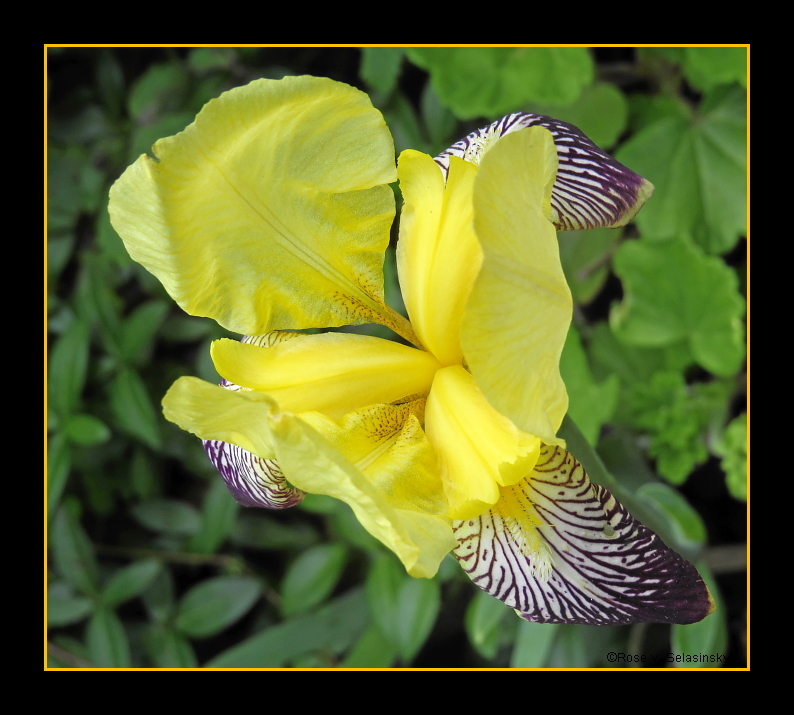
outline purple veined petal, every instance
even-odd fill
[[[288,508],[296,505],[303,500],[305,492],[289,486],[275,460],[261,458],[235,445],[216,440],[203,440],[204,448],[211,461],[223,478],[230,492],[236,501],[244,506],[278,509]],[[274,331],[260,336],[243,336],[240,342],[258,345],[267,348],[301,334],[285,331]],[[221,378],[220,386],[233,391],[246,391],[247,389]]]
[[[551,197],[552,211],[551,220],[559,231],[622,226],[630,222],[654,190],[652,184],[615,160],[596,145],[576,126],[547,116],[529,113],[515,113],[506,116],[490,125],[473,132],[434,158],[446,176],[449,170],[449,156],[457,156],[473,163],[478,164],[490,144],[506,134],[535,125],[543,126],[551,132],[558,152],[559,166]]]
[[[295,506],[303,500],[305,493],[289,485],[280,470],[276,461],[271,459],[263,459],[235,445],[215,440],[203,440],[204,448],[213,464],[221,475],[235,500],[243,506],[281,509]]]
[[[582,466],[564,448],[544,446],[539,461],[531,475],[520,483],[502,490],[502,497],[492,510],[478,518],[452,523],[459,544],[453,552],[469,576],[480,588],[514,608],[523,619],[534,622],[561,624],[616,625],[641,622],[696,623],[713,611],[714,601],[695,567],[670,548],[652,531],[636,521],[608,491],[591,483]]]

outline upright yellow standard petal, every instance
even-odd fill
[[[340,333],[327,333],[318,335],[300,335],[268,348],[227,339],[212,343],[211,356],[220,375],[236,385],[266,393],[276,400],[281,410],[293,412],[318,411],[332,417],[339,417],[359,408],[378,403],[389,403],[417,393],[427,393],[439,364],[430,353],[390,341],[368,336]]]
[[[482,254],[472,226],[472,192],[477,166],[452,156],[446,185],[440,168],[431,157],[409,149],[400,155],[398,174],[405,203],[400,219],[400,238],[397,248],[397,264],[404,301],[413,326],[423,346],[432,352],[443,365],[461,364],[460,332],[465,305],[482,260]]]
[[[560,444],[555,435],[567,409],[567,395],[559,370],[559,360],[572,315],[572,299],[561,266],[555,229],[549,220],[551,191],[557,164],[557,156],[551,134],[542,127],[531,127],[503,137],[483,157],[474,186],[474,226],[484,254],[482,268],[475,282],[465,313],[461,338],[466,361],[476,382],[494,408],[509,418],[520,429],[538,437],[547,444]]]
[[[460,366],[448,366],[437,372],[428,398],[425,417],[425,426],[428,437],[438,453],[442,476],[453,519],[467,519],[477,516],[492,507],[500,497],[499,486],[514,484],[525,477],[534,467],[540,451],[540,441],[535,436],[520,432],[511,421],[491,407],[468,372]]]
[[[154,144],[155,159],[142,155],[110,189],[110,218],[131,256],[158,277],[172,297],[190,314],[211,317],[228,329],[241,334],[261,334],[274,329],[324,327],[367,322],[401,322],[383,303],[382,262],[394,214],[393,194],[387,184],[396,180],[392,140],[382,117],[363,92],[333,80],[303,76],[251,82],[208,103],[187,130]]]
[[[456,544],[449,520],[429,513],[396,507],[389,496],[369,480],[367,476],[298,416],[282,415],[272,421],[279,464],[288,480],[299,488],[310,493],[330,495],[349,504],[363,527],[388,547],[400,558],[409,574],[416,577],[433,577],[442,559]]]

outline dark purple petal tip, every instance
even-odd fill
[[[551,197],[552,211],[551,219],[558,230],[576,230],[602,227],[615,228],[630,222],[654,190],[652,184],[614,159],[597,146],[576,126],[547,116],[529,113],[515,113],[506,116],[489,126],[473,132],[436,157],[436,161],[446,175],[449,170],[449,156],[456,156],[478,164],[488,144],[509,133],[532,126],[543,126],[551,132],[557,149],[559,166]]]

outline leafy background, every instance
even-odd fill
[[[50,48],[48,52],[48,401],[49,667],[587,667],[667,665],[667,654],[724,654],[723,666],[745,667],[746,416],[745,333],[746,259],[746,47],[598,48]],[[699,566],[717,598],[719,610],[699,625],[614,627],[552,626],[524,623],[502,604],[478,591],[449,556],[434,580],[409,579],[394,557],[360,527],[346,505],[312,495],[298,508],[282,512],[240,509],[227,493],[195,438],[163,420],[158,401],[180,374],[217,380],[207,346],[226,333],[211,321],[183,315],[154,278],[130,260],[107,218],[107,191],[126,166],[161,137],[183,129],[207,100],[256,78],[305,73],[331,77],[364,88],[384,114],[400,151],[412,147],[435,155],[462,136],[512,110],[535,111],[570,121],[657,186],[653,198],[627,229],[560,233],[561,253],[577,306],[562,365],[571,398],[570,413],[610,470],[609,486],[644,521]],[[391,251],[386,259],[387,296],[400,309]],[[610,662],[609,652],[624,653],[640,662]]]

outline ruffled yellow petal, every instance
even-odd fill
[[[303,76],[274,81],[263,79],[235,89],[208,103],[187,130],[154,144],[155,159],[142,155],[110,189],[110,218],[131,256],[156,276],[176,301],[190,314],[210,317],[236,333],[261,334],[275,329],[323,327],[370,322],[395,323],[405,323],[383,304],[382,263],[394,214],[393,192],[386,184],[396,180],[392,140],[381,115],[363,92],[333,80]]]
[[[280,410],[294,412],[318,411],[332,417],[339,417],[359,408],[378,403],[390,403],[418,393],[427,393],[439,364],[431,354],[399,343],[368,336],[343,333],[327,333],[318,335],[300,335],[268,348],[226,339],[213,342],[211,349],[212,358],[220,375],[236,385],[266,393],[278,402]]]
[[[456,544],[449,520],[432,514],[396,507],[389,496],[377,486],[359,469],[348,461],[344,456],[297,416],[282,415],[272,421],[279,463],[288,480],[304,491],[332,496],[349,504],[361,524],[400,558],[409,574],[416,577],[433,577],[442,559]]]
[[[400,218],[400,238],[397,248],[397,262],[403,298],[414,328],[423,346],[435,355],[443,365],[461,364],[460,328],[467,299],[482,260],[482,254],[472,226],[472,189],[478,167],[455,157],[450,158],[449,174],[445,185],[444,176],[432,157],[408,149],[400,155],[398,174],[405,204]]]
[[[503,137],[483,157],[474,186],[474,226],[484,254],[482,268],[475,282],[465,313],[461,339],[466,360],[476,382],[494,408],[511,419],[519,429],[537,436],[547,444],[561,444],[555,435],[567,409],[567,395],[559,370],[559,360],[572,315],[572,298],[561,267],[555,229],[549,220],[551,191],[557,164],[557,156],[550,132],[540,127],[531,127]]]
[[[181,377],[173,384],[162,400],[164,417],[181,428],[205,440],[218,440],[236,445],[264,459],[273,459],[275,455],[273,440],[269,425],[270,416],[278,409],[272,398],[261,393],[228,390],[193,377]]]
[[[415,415],[416,404],[404,407],[376,406],[335,423],[317,413],[304,416],[279,413],[272,399],[263,393],[228,390],[194,378],[180,378],[163,399],[164,415],[182,428],[204,439],[221,440],[240,447],[263,459],[275,459],[287,482],[307,492],[332,496],[348,503],[363,526],[397,555],[413,577],[433,577],[443,557],[456,545],[449,518],[440,515],[446,512],[440,479],[434,475],[435,465],[432,448],[422,433]],[[360,462],[356,466],[309,424],[316,425]],[[341,434],[348,427],[353,434]]]
[[[519,431],[512,422],[491,407],[469,373],[460,366],[449,366],[437,371],[427,403],[425,418],[425,426],[428,437],[439,455],[441,473],[450,507],[449,513],[453,519],[469,519],[486,511],[500,499],[499,485],[514,484],[527,476],[537,461],[541,444],[536,437]]]
[[[438,470],[436,455],[419,422],[423,416],[425,399],[421,398],[397,405],[378,404],[367,407],[348,414],[335,421],[319,413],[301,413],[300,418],[310,425],[353,464],[366,475],[370,482],[382,492],[392,507],[441,516],[447,516],[448,505]]]

